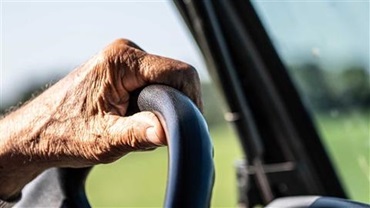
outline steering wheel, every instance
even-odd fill
[[[209,207],[214,178],[213,150],[206,123],[203,117],[191,100],[180,92],[167,86],[159,85],[152,85],[143,89],[139,94],[137,104],[141,111],[151,111],[155,113],[163,126],[168,140],[169,160],[169,164],[166,193],[164,207]],[[91,207],[85,193],[85,180],[91,168],[82,168],[78,169],[68,168],[53,168],[44,172],[24,188],[21,201],[16,204],[15,207]]]

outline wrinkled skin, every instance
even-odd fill
[[[104,163],[113,162],[131,151],[152,149],[158,146],[166,145],[166,138],[160,122],[152,112],[141,112],[130,116],[126,116],[130,95],[134,91],[144,86],[154,83],[166,84],[180,90],[192,99],[200,109],[202,105],[200,95],[200,82],[197,72],[190,65],[174,60],[146,53],[133,43],[127,40],[121,39],[114,42],[84,64],[76,69],[40,95],[17,110],[8,115],[0,121],[0,199],[11,199],[17,196],[25,185],[46,169],[52,167],[84,167]]]

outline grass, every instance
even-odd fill
[[[94,168],[87,182],[87,191],[90,201],[94,207],[162,207],[164,198],[167,172],[167,152],[166,148],[160,148],[154,151],[131,153],[113,164],[107,165],[102,165]],[[317,115],[315,119],[333,161],[336,165],[338,171],[351,198],[355,200],[370,203],[369,194],[370,179],[369,172],[369,150],[370,146],[369,135],[369,116],[365,113],[349,113],[342,115],[334,112],[332,115]],[[215,154],[216,180],[213,192],[212,207],[236,207],[237,193],[237,189],[234,164],[236,160],[242,158],[242,154],[237,141],[230,127],[225,125],[221,125],[211,129],[211,134],[214,142]]]
[[[370,121],[369,111],[358,111],[354,112],[349,112],[342,114],[339,112],[332,112],[331,115],[324,114],[316,115],[315,118],[323,139],[324,139],[324,143],[342,181],[350,198],[367,203],[370,203],[370,130],[369,119]]]

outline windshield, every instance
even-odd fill
[[[370,203],[369,151],[370,147],[369,126],[370,101],[369,78],[369,1],[252,1],[274,45],[287,68],[315,122],[324,144],[351,199]]]

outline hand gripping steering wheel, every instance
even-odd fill
[[[209,207],[214,178],[213,154],[213,150],[206,123],[203,117],[197,108],[190,99],[178,91],[167,86],[159,85],[152,85],[143,89],[139,95],[137,105],[141,111],[152,111],[158,116],[165,131],[168,140],[169,160],[169,164],[167,186],[164,207],[187,207],[198,208]],[[82,168],[78,169],[68,168],[53,168],[46,171],[25,187],[21,201],[16,204],[15,207],[90,207],[85,192],[85,180],[91,168]]]

